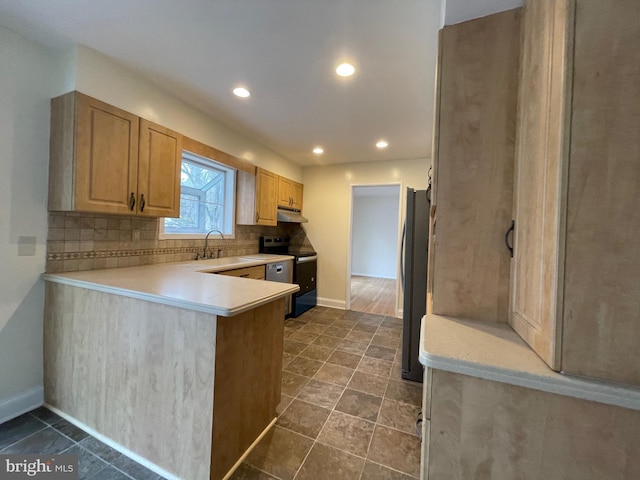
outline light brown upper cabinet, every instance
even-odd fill
[[[182,155],[182,136],[168,129],[140,118],[139,155],[139,161],[137,191],[139,196],[138,213],[144,215],[159,217],[179,217],[180,211],[180,179]]]
[[[302,210],[302,205],[303,185],[287,178],[280,176],[278,182],[278,206],[300,211]]]
[[[182,153],[182,135],[78,92],[71,92],[52,100],[51,107],[50,175],[49,188],[49,211],[71,211],[170,217],[178,217],[180,208],[180,172]]]
[[[570,374],[640,386],[640,355],[636,344],[640,334],[640,256],[636,245],[640,233],[640,134],[640,26],[640,2],[633,0],[602,2],[598,0],[529,0],[525,7],[517,137],[514,214],[515,222],[510,324],[552,368]]]
[[[432,222],[430,249],[429,286],[433,313],[477,320],[506,323],[508,319],[509,274],[510,257],[503,243],[503,236],[511,221],[515,140],[515,123],[517,107],[520,24],[521,10],[517,9],[446,27],[440,32],[438,74],[432,207],[435,212],[435,230]]]
[[[562,307],[564,244],[566,205],[566,187],[571,89],[571,75],[573,48],[574,0],[536,0],[527,2],[524,8],[522,59],[521,63],[514,189],[514,258],[511,271],[510,324],[552,369],[560,370],[560,322]]]
[[[279,179],[278,175],[258,167],[257,167],[254,175],[243,171],[238,172],[236,223],[242,225],[260,225],[273,226],[277,225],[278,189],[278,183]]]

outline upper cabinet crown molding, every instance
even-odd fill
[[[115,214],[178,217],[180,208],[180,172],[182,153],[182,135],[143,119],[125,111],[78,92],[71,92],[51,100],[51,123],[49,181],[49,210],[89,212]]]

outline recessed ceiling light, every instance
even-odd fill
[[[336,69],[336,73],[340,76],[344,77],[348,77],[354,74],[355,70],[354,66],[348,63],[341,63]]]
[[[379,149],[383,149],[388,147],[388,142],[385,141],[385,140],[381,140],[376,143],[376,147]]]
[[[249,90],[243,87],[237,87],[233,89],[233,92],[236,96],[244,98],[249,97],[251,94]]]
[[[316,147],[313,149],[313,153],[316,154],[320,154],[324,153],[324,151],[322,147]]]

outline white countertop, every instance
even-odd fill
[[[144,300],[224,316],[231,316],[241,313],[298,291],[299,285],[212,274],[220,271],[248,267],[289,260],[293,260],[293,256],[256,254],[242,257],[230,257],[217,259],[159,264],[143,266],[43,275],[45,280]]]
[[[419,359],[424,366],[437,369],[568,396],[619,406],[640,411],[640,389],[594,380],[568,376],[551,370],[515,332],[508,324],[493,324],[437,315],[427,315],[422,318]]]

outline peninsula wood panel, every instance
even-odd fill
[[[520,26],[520,8],[443,28],[440,38],[438,147],[435,169],[437,173],[435,242],[433,260],[433,313],[487,321],[507,321],[510,259],[502,239],[511,222],[515,136],[515,124],[517,105]]]
[[[211,479],[220,480],[276,416],[276,408],[281,398],[281,378],[284,326],[284,298],[233,317],[218,317],[218,328],[216,354],[213,432],[212,437]]]
[[[137,189],[138,195],[137,211],[139,215],[158,217],[180,217],[181,170],[182,154],[182,137],[179,133],[140,118],[139,160]]]
[[[432,389],[427,478],[433,480],[603,480],[623,480],[640,478],[640,445],[637,441],[637,433],[640,429],[640,412],[623,408],[442,371],[434,369],[432,377]]]
[[[181,478],[199,480],[209,479],[210,470],[214,369],[216,337],[216,316],[75,287],[47,282],[44,329],[44,370],[45,402],[57,408],[123,446]]]
[[[552,369],[558,370],[560,365],[561,330],[558,326],[561,318],[564,250],[564,227],[566,208],[566,171],[568,163],[568,149],[573,41],[574,5],[572,0],[537,0],[527,2],[524,8],[523,35],[518,114],[516,160],[514,187],[514,258],[512,265],[509,321],[513,328]]]
[[[640,50],[640,3],[636,0],[619,0],[615,2],[583,1],[577,3],[571,156],[569,174],[565,286],[564,331],[562,370],[571,374],[601,378],[611,381],[640,385],[640,357],[638,353],[638,340],[640,336],[640,256],[637,251],[640,234]]]

